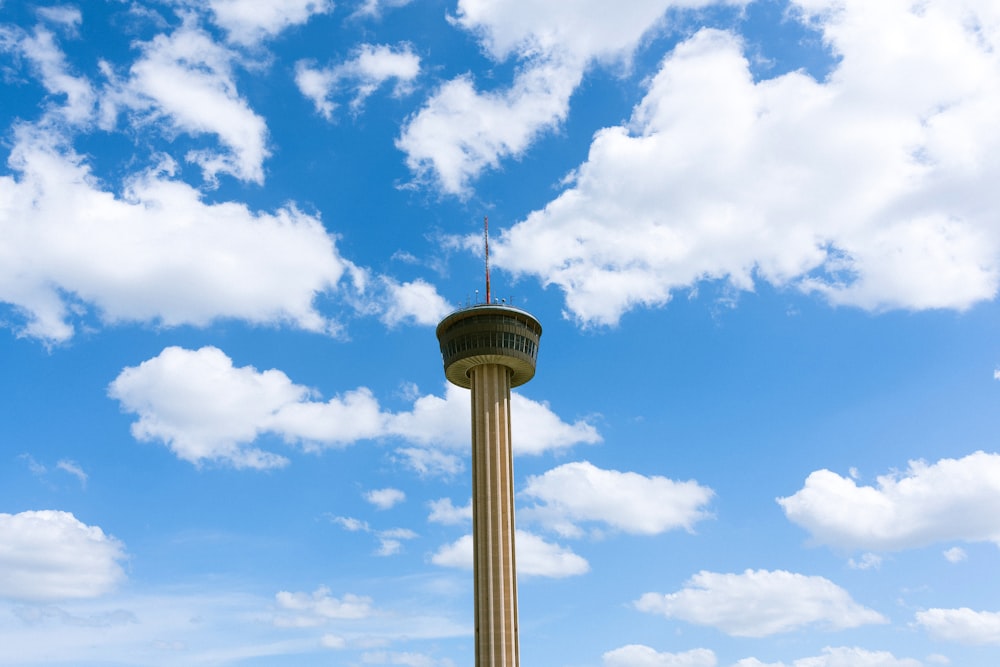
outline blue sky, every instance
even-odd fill
[[[489,215],[493,293],[534,314],[544,326],[537,376],[513,395],[521,650],[524,664],[583,667],[990,667],[1000,659],[1000,458],[996,437],[1000,390],[1000,123],[1000,11],[994,2],[636,0],[632,2],[226,0],[55,4],[0,1],[0,665],[471,665],[473,654],[468,393],[446,385],[433,328],[445,314],[482,296],[482,220]]]

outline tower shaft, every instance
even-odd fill
[[[472,367],[468,373],[471,383],[472,431],[473,517],[475,614],[475,667],[519,667],[514,510],[510,415],[511,370],[502,364],[487,363]]]

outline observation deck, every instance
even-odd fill
[[[515,387],[528,382],[535,374],[538,347],[542,328],[538,320],[525,311],[511,306],[489,303],[470,306],[451,313],[440,322],[436,330],[447,379],[454,384],[466,388],[471,388],[471,380],[468,373],[471,368],[484,364],[499,364],[510,369],[510,386]]]

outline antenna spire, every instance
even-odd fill
[[[485,259],[486,301],[487,305],[491,303],[490,273],[489,260],[489,247],[488,224],[488,217],[484,215],[484,237]]]

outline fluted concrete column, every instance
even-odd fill
[[[474,366],[468,373],[471,380],[474,567],[475,597],[475,667],[519,667],[514,512],[510,413],[511,370],[507,366],[492,363]]]

